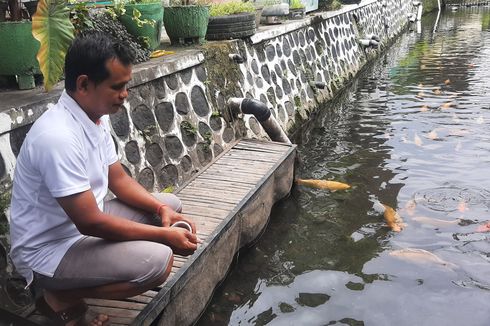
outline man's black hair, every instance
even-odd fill
[[[100,32],[94,32],[81,35],[76,37],[68,50],[65,59],[65,88],[70,91],[76,91],[76,79],[81,75],[87,75],[89,79],[97,85],[109,77],[109,72],[106,67],[107,61],[111,59],[118,59],[124,65],[129,65],[133,63],[135,59],[135,54],[133,50],[109,36]]]

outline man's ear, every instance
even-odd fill
[[[76,84],[76,88],[77,92],[84,93],[88,91],[89,83],[89,79],[87,75],[80,75],[77,77]]]

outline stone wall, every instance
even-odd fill
[[[203,168],[240,137],[268,138],[255,117],[239,115],[228,110],[225,103],[229,97],[247,97],[259,99],[268,106],[285,131],[290,133],[300,127],[321,103],[330,99],[368,62],[376,57],[407,24],[407,15],[415,10],[411,2],[402,0],[369,1],[358,5],[349,5],[336,12],[318,13],[303,20],[269,27],[248,39],[209,43],[199,50],[183,50],[178,56],[156,59],[135,67],[128,100],[123,110],[111,116],[113,136],[121,161],[127,171],[150,191],[180,186],[194,174]],[[0,101],[0,170],[2,214],[0,218],[0,288],[8,295],[0,297],[0,304],[10,310],[20,310],[29,299],[20,289],[20,283],[7,259],[8,239],[7,235],[9,192],[16,157],[26,133],[32,124],[45,110],[47,103],[54,103],[61,91],[59,87],[50,93],[23,95],[15,102]],[[357,41],[374,33],[381,38],[380,49],[363,48]],[[229,59],[228,54],[239,53],[245,62],[239,64]]]

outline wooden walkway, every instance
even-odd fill
[[[189,257],[175,256],[171,274],[167,281],[158,288],[125,300],[109,300],[91,299],[87,300],[91,310],[109,315],[111,325],[149,325],[163,314],[159,325],[185,325],[192,324],[205,308],[212,295],[215,286],[224,278],[237,250],[256,238],[266,226],[272,205],[278,200],[288,194],[292,185],[295,153],[295,146],[279,143],[250,140],[240,140],[230,149],[222,153],[209,165],[185,184],[176,192],[183,203],[183,213],[195,222],[198,236],[203,242],[195,253]],[[25,316],[31,320],[47,326],[45,319],[34,311]]]

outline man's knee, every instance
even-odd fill
[[[164,204],[169,206],[175,211],[180,213],[182,210],[182,203],[180,199],[175,195],[170,193],[152,193],[152,195]]]
[[[160,281],[160,285],[167,278],[170,273],[173,262],[173,255],[172,250],[168,247],[163,245],[159,245],[158,248],[152,248],[152,254],[141,262],[140,271],[139,276],[132,281],[139,284],[139,285],[152,284]]]

